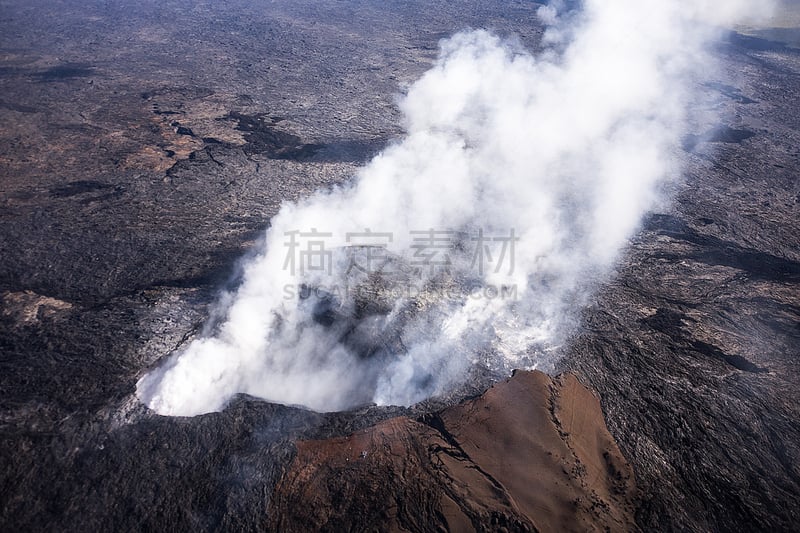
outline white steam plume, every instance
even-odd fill
[[[351,185],[282,207],[266,236],[266,251],[246,265],[241,287],[221,300],[222,320],[138,383],[139,399],[161,414],[194,415],[221,409],[239,391],[281,403],[304,405],[317,410],[338,410],[369,402],[406,405],[447,391],[464,380],[475,365],[500,374],[517,367],[549,366],[548,348],[559,346],[596,280],[608,270],[644,214],[657,199],[659,185],[677,174],[677,147],[683,134],[691,77],[709,67],[702,49],[712,35],[711,24],[733,22],[750,3],[725,1],[623,0],[586,0],[580,10],[564,16],[558,3],[540,9],[539,17],[553,25],[544,39],[550,48],[537,58],[485,31],[462,32],[443,42],[435,66],[411,87],[401,103],[407,135],[386,149],[358,173]],[[367,230],[390,234],[366,239],[382,248],[353,248],[353,233]],[[447,256],[450,271],[427,265]],[[423,242],[430,229],[440,241]],[[348,267],[365,263],[368,274]],[[388,287],[398,290],[392,298],[381,292]]]

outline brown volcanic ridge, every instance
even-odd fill
[[[517,371],[510,379],[494,386],[480,397],[416,421],[407,417],[393,418],[346,437],[297,442],[297,454],[276,487],[272,498],[269,529],[279,531],[338,531],[342,530],[379,531],[550,531],[633,530],[636,489],[633,472],[606,428],[598,398],[570,373],[552,378],[540,372]]]

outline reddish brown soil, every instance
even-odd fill
[[[479,398],[418,421],[405,417],[394,418],[346,437],[298,443],[298,453],[273,493],[270,529],[285,531],[333,530],[462,531],[492,529],[553,531],[632,530],[636,489],[632,471],[606,428],[598,399],[570,373],[553,379],[539,372],[517,372],[510,380],[496,385]]]

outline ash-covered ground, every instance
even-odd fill
[[[240,396],[222,412],[191,418],[159,417],[136,402],[136,380],[200,329],[221,286],[236,284],[237,263],[252,251],[281,203],[348,179],[358,166],[402,133],[393,97],[430,67],[440,39],[467,27],[491,28],[501,35],[515,35],[530,49],[538,49],[542,33],[531,2],[154,2],[3,2],[0,7],[0,524],[3,529],[268,529],[272,491],[297,452],[294,440],[341,437],[399,414],[427,421],[424,414],[444,405],[435,401],[411,409],[366,407],[352,412],[324,415]],[[800,68],[794,28],[733,32],[715,50],[723,70],[704,86],[705,105],[725,123],[699,123],[684,144],[685,178],[672,186],[673,204],[650,216],[625,253],[614,276],[582,317],[583,327],[568,346],[561,365],[599,393],[608,428],[633,469],[640,490],[636,522],[644,530],[794,530],[800,523],[800,374],[800,113],[797,109]]]

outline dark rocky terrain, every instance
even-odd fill
[[[327,457],[336,468],[336,448],[351,434],[403,431],[410,443],[448,447],[434,421],[465,407],[444,411],[433,401],[410,409],[365,407],[354,412],[324,415],[240,397],[223,412],[192,418],[160,418],[139,404],[133,394],[138,377],[202,326],[219,287],[235,282],[236,263],[254,249],[280,203],[347,179],[357,166],[402,132],[392,97],[429,67],[439,39],[465,27],[488,27],[537,48],[541,33],[530,2],[209,1],[119,2],[105,0],[0,3],[0,530],[267,529],[280,527],[282,516],[321,526],[312,513],[297,517],[272,512],[296,498],[290,490],[302,458]],[[723,67],[706,86],[704,105],[722,112],[725,123],[699,121],[685,144],[686,178],[672,186],[675,203],[648,218],[595,303],[583,313],[583,327],[567,349],[561,366],[599,394],[608,429],[632,468],[640,496],[634,500],[636,527],[646,530],[796,530],[800,525],[800,184],[800,54],[794,29],[732,35],[714,51]],[[440,516],[434,486],[387,470],[388,481],[351,507],[367,515],[402,489],[434,491],[406,500],[408,516],[433,517],[457,530],[453,508]],[[491,513],[468,515],[473,526],[495,529]],[[477,499],[476,509],[501,509],[490,499]],[[330,477],[345,489],[355,478]],[[632,527],[621,514],[615,527]]]

